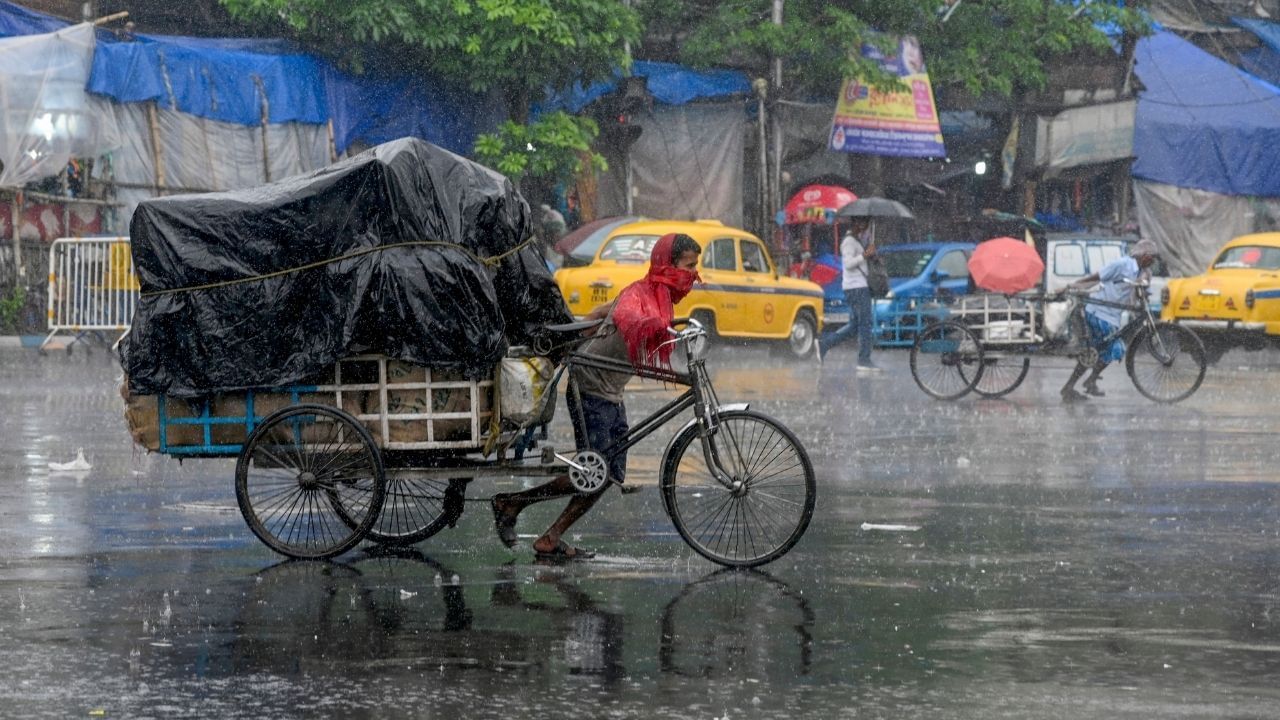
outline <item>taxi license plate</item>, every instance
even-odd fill
[[[1200,295],[1197,300],[1197,307],[1202,310],[1217,310],[1219,299],[1219,295]]]
[[[591,300],[593,304],[602,304],[608,301],[608,288],[600,287],[594,287],[592,290]]]

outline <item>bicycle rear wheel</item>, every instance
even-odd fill
[[[1178,402],[1192,395],[1201,386],[1207,367],[1206,351],[1199,337],[1190,329],[1171,323],[1158,322],[1153,326],[1142,328],[1133,339],[1126,355],[1126,369],[1139,393],[1154,401],[1164,403]]]
[[[714,477],[704,453],[697,424],[685,428],[673,441],[663,460],[660,484],[665,509],[685,542],[705,558],[725,566],[752,567],[768,563],[786,553],[801,538],[811,519],[816,499],[816,485],[811,462],[799,440],[781,423],[761,413],[745,410],[719,413],[720,422],[709,440],[731,485],[727,486]]]
[[[945,321],[930,326],[921,331],[912,347],[910,358],[910,366],[913,379],[922,390],[934,398],[944,400],[956,400],[973,390],[983,376],[983,352],[976,335],[962,324],[952,321]]]

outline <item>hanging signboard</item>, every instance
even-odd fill
[[[832,125],[829,145],[832,150],[854,153],[903,157],[946,157],[937,110],[919,42],[912,36],[903,36],[899,41],[897,55],[887,55],[871,45],[863,44],[861,52],[864,57],[877,61],[888,72],[897,75],[909,89],[897,92],[885,92],[873,89],[855,77],[843,81]]]

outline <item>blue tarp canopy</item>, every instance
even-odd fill
[[[315,58],[280,41],[226,40],[140,35],[132,42],[99,42],[95,50],[93,68],[87,90],[124,103],[154,101],[163,107],[214,120],[245,125],[261,125],[265,95],[270,123],[297,122],[324,124],[329,118],[323,78],[327,67]]]
[[[33,11],[5,0],[0,0],[0,37],[11,37],[55,32],[69,25],[67,21]]]
[[[1139,96],[1134,142],[1135,161],[1132,172],[1133,176],[1175,186],[1202,189],[1229,195],[1280,196],[1280,89],[1213,56],[1170,32],[1159,32],[1138,42],[1135,70],[1146,90]]]
[[[670,105],[682,105],[695,100],[747,94],[751,92],[750,81],[744,73],[732,70],[697,70],[672,63],[648,61],[635,61],[632,65],[632,76],[646,78],[647,89],[657,102]],[[619,70],[612,80],[595,83],[585,88],[577,86],[565,93],[550,93],[547,101],[534,108],[534,115],[562,109],[575,114],[592,102],[614,91],[624,75]]]

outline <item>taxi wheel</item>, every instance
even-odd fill
[[[800,312],[793,321],[787,341],[787,345],[791,354],[799,359],[812,355],[814,342],[816,342],[816,324],[811,316],[805,312]]]

